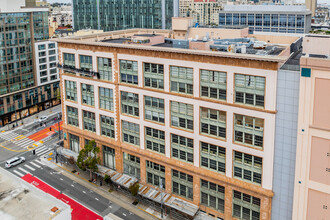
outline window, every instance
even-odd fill
[[[49,57],[49,62],[57,61],[56,60],[56,56],[53,56]]]
[[[280,14],[280,27],[286,28],[287,26],[287,15],[285,14]]]
[[[194,143],[193,139],[188,138],[181,136],[173,134],[171,134],[171,143],[172,157],[177,159],[182,160],[186,162],[193,163],[194,159],[193,154],[194,147]]]
[[[295,28],[296,26],[295,22],[296,24],[296,19],[294,14],[289,14],[288,17],[288,27],[291,28]]]
[[[164,115],[164,99],[157,98],[146,96],[145,97],[145,119],[158,122],[163,123],[165,122]]]
[[[82,95],[82,103],[87,105],[94,106],[94,87],[93,85],[85,84],[82,83],[81,85],[82,93],[81,91]]]
[[[264,107],[265,83],[265,77],[254,76],[238,74],[235,74],[235,102],[258,107]]]
[[[262,149],[263,145],[263,138],[264,120],[259,118],[255,118],[253,117],[236,114],[234,115],[235,119],[234,127],[235,137],[235,142],[239,142],[240,143],[257,147]]]
[[[140,158],[132,155],[125,152],[123,154],[123,161],[124,169],[124,173],[135,177],[138,179],[140,179]]]
[[[47,75],[47,71],[41,71],[40,73],[40,77],[48,76]]]
[[[220,100],[226,100],[226,77],[227,77],[225,72],[212,71],[208,70],[201,70],[200,72],[201,96]]]
[[[226,25],[233,25],[232,22],[232,13],[226,13]]]
[[[48,45],[49,50],[50,49],[55,48],[55,43],[51,43],[49,44]]]
[[[262,26],[262,14],[256,14],[255,17],[256,15],[255,20],[255,26]]]
[[[39,66],[39,70],[43,70],[47,69],[47,64],[44,64]],[[44,57],[43,59],[45,59]]]
[[[121,82],[126,83],[138,85],[138,65],[137,61],[120,60],[120,68]]]
[[[304,28],[304,15],[297,15],[297,25],[296,23],[297,27],[298,28]]]
[[[46,61],[46,58],[40,58],[39,61],[40,64],[45,63],[46,63],[47,59]]]
[[[157,89],[164,89],[164,65],[160,64],[144,63],[144,85],[145,87],[149,87]]]
[[[280,15],[276,14],[272,14],[271,16],[272,22],[272,27],[278,27],[278,16]]]
[[[224,187],[214,183],[201,179],[200,194],[201,192],[201,204],[212,208],[220,212],[224,213],[224,207],[225,193],[225,189]]]
[[[100,115],[101,134],[101,135],[106,136],[111,138],[115,138],[115,131],[114,118],[106,116]]]
[[[51,82],[53,80],[55,80],[57,79],[57,75],[52,75],[50,78]]]
[[[238,179],[245,180],[243,181],[254,183],[260,185],[261,185],[262,177],[262,158],[248,154],[243,153],[235,151],[234,152],[234,177]]]
[[[103,154],[104,166],[114,170],[116,169],[115,160],[115,149],[111,148],[112,147],[104,146],[103,144]]]
[[[50,74],[56,74],[57,72],[57,68],[53,68],[55,69],[50,69]]]
[[[225,13],[219,13],[219,23],[220,27],[221,25],[225,25]]]
[[[77,101],[77,89],[76,82],[65,80],[65,85],[66,99],[69,100],[73,101]]]
[[[245,14],[240,14],[240,25],[242,26],[246,26],[247,20],[247,15]]]
[[[207,108],[201,107],[201,115],[200,119],[201,125],[201,133],[208,135],[224,138],[226,138],[226,112]]]
[[[193,105],[171,101],[171,125],[173,126],[191,130],[193,130]]]
[[[49,52],[49,55],[54,55],[56,52],[56,50],[49,50],[48,54]]]
[[[160,130],[148,127],[145,127],[145,133],[146,145],[146,149],[147,149],[163,154],[165,154],[165,132]]]
[[[226,150],[225,148],[210,144],[203,142],[201,142],[200,157],[201,155],[201,167],[202,167],[225,174],[226,169],[225,165],[226,159]]]
[[[93,69],[92,56],[90,56],[80,55],[80,69],[88,71],[92,71]]]
[[[135,145],[139,146],[140,144],[140,134],[139,125],[134,123],[128,122],[123,120],[122,123],[122,130],[123,142],[124,142]]]
[[[70,146],[70,150],[74,152],[79,153],[80,145],[80,141],[78,136],[74,135],[69,133],[69,140]]]
[[[63,61],[64,65],[74,68],[75,68],[75,56],[74,54],[64,53],[63,52],[64,62]]]
[[[246,220],[259,220],[260,218],[260,199],[253,196],[251,196],[247,194],[239,192],[240,191],[233,190],[233,217]]]
[[[83,110],[83,118],[84,130],[87,130],[92,132],[96,132],[95,117],[95,113],[94,113],[87,111]]]
[[[98,57],[98,70],[100,77],[100,79],[110,81],[112,81],[112,62],[110,58],[104,58]]]
[[[74,126],[79,127],[78,111],[78,109],[73,107],[67,106],[67,120],[69,125],[73,125]]]
[[[45,48],[46,48],[44,44],[40,45],[38,45],[38,50],[45,50]]]
[[[181,67],[172,66],[170,67],[170,71],[171,91],[173,92],[189,94],[193,94],[193,69],[191,68]]]
[[[121,91],[121,107],[122,113],[130,115],[139,117],[139,98],[138,94]]]
[[[193,200],[193,176],[187,174],[176,170],[172,169],[172,191],[173,193],[187,198],[188,199]]]
[[[39,57],[41,57],[46,56],[46,52],[44,51],[40,52],[39,53]]]
[[[114,107],[113,100],[113,90],[111,89],[100,87],[99,88],[99,108],[104,109],[105,109],[113,111]]]
[[[265,26],[269,27],[270,25],[270,14],[263,14],[263,26]]]
[[[248,26],[254,26],[254,14],[248,14]]]
[[[160,187],[160,184],[162,184],[162,189],[165,189],[165,167],[156,163],[146,160],[146,169],[147,183]]]

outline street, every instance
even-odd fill
[[[49,117],[46,122],[48,127],[41,126],[38,121],[30,123],[27,127],[22,127],[7,131],[0,132],[0,167],[4,169],[5,161],[15,156],[22,156],[27,160],[19,165],[6,170],[30,183],[39,183],[34,186],[43,185],[48,186],[41,189],[50,194],[56,190],[60,196],[55,198],[72,201],[68,204],[72,207],[72,219],[81,219],[82,215],[86,219],[99,219],[95,216],[101,216],[101,219],[108,214],[111,213],[123,219],[132,220],[144,219],[135,214],[110,201],[110,200],[93,191],[93,190],[74,181],[65,175],[63,175],[64,170],[59,169],[55,164],[50,161],[54,152],[55,146],[58,141],[58,124],[63,123],[53,119],[56,117]],[[35,149],[35,155],[31,152]],[[52,127],[51,131],[49,127]]]

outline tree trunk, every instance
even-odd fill
[[[93,181],[92,176],[92,171],[90,169],[90,180]]]

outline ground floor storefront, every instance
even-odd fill
[[[69,126],[64,125],[64,147],[78,153],[88,141],[95,140],[97,145],[100,149],[99,157],[103,166],[114,171],[106,173],[113,178],[113,182],[119,184],[134,181],[139,182],[141,187],[139,193],[140,199],[160,207],[162,200],[167,207],[167,211],[191,218],[195,216],[195,208],[219,219],[270,219],[271,211],[271,204],[273,193],[270,191],[226,176],[204,168],[194,166],[153,152],[124,144],[102,136],[98,136],[90,132]],[[179,203],[187,208],[181,210],[173,204],[180,206]]]

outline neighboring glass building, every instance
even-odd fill
[[[20,8],[21,5],[14,6],[9,10],[5,6],[0,5],[0,95],[0,126],[10,123],[46,108],[56,103],[51,101],[56,97],[55,92],[59,86],[59,79],[42,86],[38,86],[37,79],[35,61],[33,57],[33,52],[38,53],[34,47],[34,43],[40,41],[49,39],[48,24],[48,8]],[[44,56],[44,59],[48,59],[48,56]],[[45,70],[49,69],[46,65]]]
[[[254,31],[261,32],[269,32],[292,33],[308,33],[311,29],[311,12],[308,10],[306,10],[306,6],[298,5],[229,5],[224,7],[224,11],[221,13],[219,13],[219,27],[229,27],[233,28],[238,27],[249,27],[249,33],[253,33]]]
[[[179,12],[178,5],[179,0],[143,0],[139,1],[135,0],[115,0],[117,1],[109,0],[73,0],[73,21],[75,30],[88,29],[88,28],[95,29],[101,29],[105,31],[119,30],[133,28],[169,29],[171,28],[171,21],[172,17],[177,17]]]

